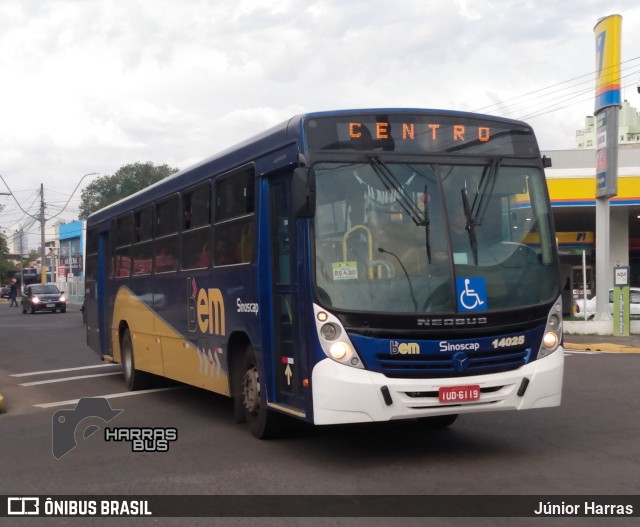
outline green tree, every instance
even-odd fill
[[[0,234],[0,282],[3,286],[7,280],[9,275],[9,271],[15,270],[15,267],[13,263],[9,261],[9,254],[8,245],[6,239],[4,235]],[[0,205],[0,211],[3,209]]]
[[[4,234],[0,234],[0,285],[4,285],[7,280],[8,276],[8,271],[13,270],[15,266],[9,261],[9,253],[8,244],[6,238]],[[0,213],[4,209],[4,205],[0,205]]]
[[[156,166],[151,162],[143,163],[138,162],[122,166],[114,175],[103,176],[98,178],[84,188],[81,194],[81,202],[79,212],[80,219],[85,219],[92,213],[151,185],[175,173],[179,170],[165,164]]]

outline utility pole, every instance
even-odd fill
[[[40,222],[41,226],[41,281],[44,285],[46,282],[46,265],[45,261],[46,257],[45,248],[45,224],[47,220],[45,216],[44,187],[42,183],[40,190],[41,197],[39,218],[24,210],[11,192],[3,177],[0,174],[0,178],[11,194],[18,207],[24,213],[35,220]],[[80,184],[86,177],[99,174],[94,172],[83,175],[62,209],[55,215],[47,219],[51,220],[60,215],[65,210]]]
[[[19,249],[20,253],[19,257],[20,271],[20,288],[22,292],[24,285],[24,276],[23,253],[23,232],[22,228],[18,231],[20,236],[19,241]]]
[[[45,258],[46,251],[45,246],[45,213],[44,192],[43,185],[41,182],[41,199],[40,212],[41,234],[41,283],[46,285],[47,281],[47,272]]]

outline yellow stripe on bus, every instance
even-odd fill
[[[137,369],[163,376],[188,384],[230,396],[228,372],[223,369],[222,348],[208,348],[200,349],[169,324],[126,286],[121,286],[117,292],[112,323],[113,345],[113,355],[115,362],[121,362],[121,353],[119,341],[116,337],[121,321],[126,321],[132,337],[135,365]]]

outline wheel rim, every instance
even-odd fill
[[[132,366],[131,361],[131,352],[130,348],[126,342],[123,348],[123,369],[125,378],[128,379],[131,377]]]
[[[251,414],[255,414],[258,412],[260,404],[260,391],[259,376],[257,368],[255,365],[251,365],[249,369],[245,373],[243,379],[243,399],[246,410]]]

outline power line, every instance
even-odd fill
[[[526,115],[518,118],[524,120],[528,120],[532,119],[563,109],[582,103],[594,100],[595,96],[591,91],[591,95],[578,101],[567,104],[563,104],[567,102],[573,98],[568,98],[564,100]],[[622,85],[621,88],[627,88],[638,83],[635,82]],[[581,94],[575,96],[584,95],[587,93],[586,92]],[[556,106],[560,104],[562,106]]]
[[[83,180],[87,177],[92,175],[96,175],[99,173],[94,172],[83,175],[64,205],[59,211],[58,213],[48,218],[45,217],[44,185],[40,184],[40,190],[39,194],[40,200],[39,217],[35,216],[23,209],[15,196],[2,176],[0,174],[0,178],[14,200],[19,209],[26,215],[36,221],[40,221],[41,249],[41,265],[44,269],[46,254],[45,243],[46,222],[56,218],[62,214],[66,209],[75,193]],[[46,280],[46,273],[43,268],[41,273],[43,284]],[[20,230],[24,233],[24,228]]]
[[[584,85],[593,83],[597,72],[592,72],[520,95],[482,108],[475,111],[486,111],[491,108],[498,110],[494,113],[507,117],[512,117],[515,113],[518,120],[530,120],[573,106],[595,100],[596,96],[593,86],[584,87]],[[620,80],[626,80],[620,89],[624,89],[638,85],[637,76],[640,76],[640,69],[636,69],[638,65],[630,65],[620,69],[624,74]],[[640,60],[640,56],[620,63],[625,64]],[[588,76],[590,79],[573,84],[577,80],[583,79]]]

